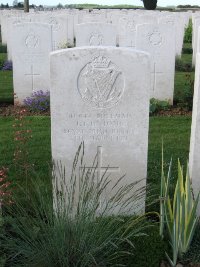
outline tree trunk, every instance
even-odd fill
[[[28,13],[29,11],[29,0],[24,0],[24,12]]]

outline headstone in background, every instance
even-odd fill
[[[195,18],[193,25],[193,56],[192,63],[194,67],[196,64],[196,60],[197,50],[198,50],[197,48],[199,44],[198,41],[198,30],[200,26],[200,17],[196,17],[198,18]]]
[[[192,180],[192,183],[195,196],[199,193],[200,189],[200,137],[200,53],[198,53],[196,58],[195,81],[194,93],[193,104],[192,123],[191,132],[190,147],[189,162],[189,166],[190,176]],[[200,216],[200,204],[199,202],[198,213]]]
[[[16,24],[12,34],[13,38],[12,52],[13,60],[13,72],[14,88],[14,92],[18,98],[17,101],[22,104],[24,99],[32,94],[33,91],[44,90],[42,91],[50,90],[50,82],[49,59],[49,54],[52,50],[52,28],[49,24],[33,23],[22,23],[20,24]]]
[[[136,20],[136,16],[134,17],[131,15],[126,15],[124,16],[123,16],[119,19],[118,30],[119,46],[122,47],[130,47],[135,48],[136,44],[136,24],[137,24]]]
[[[150,53],[151,57],[151,88],[150,97],[155,98],[161,100],[165,100],[172,104],[173,102],[174,85],[175,67],[175,35],[174,28],[169,25],[164,24],[160,25],[156,24],[145,24],[143,25],[138,25],[137,29],[136,48]]]
[[[50,14],[52,15],[47,15],[44,20],[44,22],[51,25],[52,27],[52,41],[53,51],[60,49],[63,47],[67,47],[68,41],[68,19],[66,15],[60,15],[54,14],[56,15]]]
[[[82,46],[116,46],[117,31],[115,26],[109,23],[81,23],[83,24],[78,24],[76,27],[76,45],[77,47]]]

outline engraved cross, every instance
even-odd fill
[[[31,76],[31,79],[32,91],[34,90],[34,76],[40,76],[40,74],[38,74],[34,73],[33,68],[33,64],[31,67],[31,73],[27,74],[24,75],[28,76]]]
[[[57,50],[57,45],[56,41],[53,41],[53,51]]]
[[[157,71],[156,67],[156,63],[154,61],[153,73],[152,71],[153,77],[153,91],[155,91],[157,82],[157,74],[161,74],[164,72],[161,72]]]
[[[80,167],[80,169],[96,169],[95,171],[97,174],[97,179],[99,182],[102,176],[102,173],[107,172],[111,173],[114,172],[119,172],[120,170],[120,168],[118,167],[102,166],[103,150],[104,149],[100,146],[98,146],[97,149],[97,167]]]

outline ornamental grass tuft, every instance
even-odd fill
[[[139,204],[145,193],[146,188],[140,188],[140,182],[133,183],[129,185],[123,185],[123,181],[123,177],[116,181],[116,185],[112,189],[107,202],[104,193],[109,188],[110,182],[110,178],[105,172],[102,176],[100,181],[96,181],[96,173],[95,168],[88,169],[84,168],[84,151],[83,146],[80,146],[75,158],[71,175],[67,183],[67,176],[64,167],[59,163],[55,163],[53,169],[53,184],[51,175],[48,183],[42,183],[42,178],[38,179],[37,176],[29,180],[28,192],[19,188],[13,206],[9,207],[5,217],[6,234],[1,238],[2,248],[7,256],[6,266],[61,267],[86,267],[131,266],[126,264],[127,260],[134,256],[135,245],[133,239],[143,237],[148,224],[144,216],[136,214],[129,216],[125,216],[126,212],[132,210],[140,210]],[[93,165],[96,167],[97,162],[95,158]],[[80,173],[79,164],[80,162],[82,167]],[[111,215],[113,210],[116,215]],[[120,183],[122,185],[115,190]]]
[[[160,217],[160,235],[163,237],[165,226],[169,237],[172,250],[172,258],[166,253],[167,258],[169,262],[170,266],[175,267],[177,263],[178,259],[182,259],[184,254],[188,252],[196,230],[199,220],[197,213],[197,208],[199,201],[199,193],[195,200],[194,198],[190,177],[189,174],[189,169],[187,165],[186,177],[184,178],[183,172],[183,168],[178,160],[178,175],[176,185],[172,197],[170,193],[170,184],[172,177],[172,160],[171,160],[167,176],[166,177],[164,173],[163,162],[163,154],[162,156],[162,163],[161,186],[161,194]]]

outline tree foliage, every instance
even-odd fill
[[[150,10],[155,10],[157,6],[157,0],[143,0],[144,5],[145,9]]]

